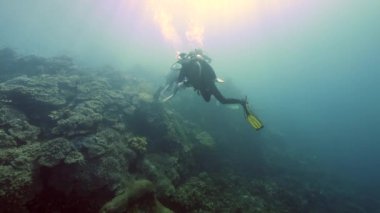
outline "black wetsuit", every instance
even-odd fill
[[[200,93],[206,102],[209,102],[212,94],[221,104],[240,104],[244,106],[245,102],[246,101],[232,98],[225,98],[220,92],[216,86],[215,83],[217,77],[213,69],[210,64],[203,60],[199,59],[193,60],[184,60],[180,62],[182,66],[180,74],[178,78],[178,82],[182,82],[186,79],[186,84],[191,86]]]

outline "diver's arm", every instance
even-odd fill
[[[181,68],[180,73],[177,80],[177,87],[179,88],[183,88],[189,86],[189,83],[184,70],[182,69]]]
[[[177,80],[177,83],[183,82],[185,79],[185,75],[183,70],[181,70]]]

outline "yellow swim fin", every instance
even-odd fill
[[[248,113],[246,118],[250,125],[254,127],[257,130],[261,129],[262,127],[263,129],[263,125],[252,113]]]
[[[249,109],[248,103],[247,101],[247,97],[245,100],[245,104],[243,105],[247,121],[249,122],[249,124],[257,130],[261,130],[259,129],[263,128],[263,124],[259,120]]]

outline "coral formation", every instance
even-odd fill
[[[211,105],[197,104],[198,97],[185,98],[178,95],[177,101],[165,105],[153,102],[152,97],[154,84],[140,79],[129,73],[120,72],[107,67],[97,71],[89,72],[76,66],[72,60],[66,57],[59,57],[47,59],[34,56],[19,56],[10,49],[2,49],[0,53],[0,199],[1,211],[10,212],[205,212],[374,212],[379,204],[375,199],[358,199],[359,195],[344,189],[349,187],[338,187],[335,180],[330,180],[306,157],[296,157],[278,143],[270,143],[274,138],[263,144],[255,143],[256,138],[245,131],[236,115]],[[220,123],[227,125],[220,132]],[[139,67],[138,73],[144,72]]]
[[[40,147],[38,143],[33,143],[35,144],[24,145],[20,147],[9,148],[0,150],[0,203],[2,207],[2,210],[12,212],[16,210],[19,211],[25,211],[25,206],[22,206],[37,194],[40,187],[40,182],[38,176],[38,168],[35,163],[40,153]]]
[[[11,145],[20,145],[24,144],[31,143],[36,140],[40,132],[40,128],[32,125],[28,122],[28,118],[21,112],[8,106],[0,105],[0,125],[1,129],[0,133],[0,137],[5,138],[0,143],[6,145],[6,144]]]
[[[60,94],[60,90],[58,84],[59,79],[55,76],[46,75],[42,75],[31,78],[24,76],[17,77],[0,84],[0,93],[12,101],[12,103],[27,108],[32,104],[35,105],[39,105],[39,107],[48,108],[56,108],[65,104],[66,102],[65,97]]]
[[[5,132],[3,129],[0,129],[0,148],[8,148],[17,146],[17,144],[13,137]]]
[[[133,137],[129,139],[128,142],[130,148],[139,154],[144,154],[147,150],[147,145],[148,145],[147,141],[145,137]]]
[[[64,118],[57,119],[57,126],[52,129],[52,133],[58,135],[71,136],[85,134],[96,129],[98,124],[102,121],[103,117],[102,115],[96,112],[92,109],[93,103],[90,104],[85,102],[86,103],[80,104],[73,109],[66,112]]]
[[[49,167],[53,167],[58,165],[58,164],[62,162],[69,163],[74,163],[84,159],[82,155],[81,157],[82,154],[75,150],[75,148],[72,144],[71,142],[66,139],[62,138],[58,138],[45,142],[41,144],[41,155],[38,161],[39,164],[43,166]]]
[[[172,211],[161,204],[157,199],[154,194],[154,187],[153,183],[147,180],[136,180],[131,183],[126,187],[124,192],[118,195],[108,202],[101,208],[100,212],[105,213],[112,213],[135,212],[139,212],[144,211],[142,212],[163,213],[171,213]],[[149,203],[149,205],[142,205],[141,207],[141,203]]]
[[[206,147],[212,148],[215,144],[215,142],[211,135],[204,131],[200,131],[202,132],[197,133],[196,138],[198,142],[202,145]]]

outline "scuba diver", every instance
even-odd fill
[[[212,95],[222,104],[238,104],[242,106],[247,120],[257,131],[263,127],[261,122],[257,119],[249,109],[247,98],[243,99],[225,98],[221,93],[215,84],[216,82],[223,83],[224,81],[216,76],[215,72],[211,66],[211,58],[204,54],[201,49],[196,49],[187,53],[179,53],[177,57],[178,61],[172,65],[171,70],[166,80],[166,85],[160,88],[155,95],[156,99],[164,102],[172,98],[180,89],[188,87],[193,87],[195,91],[202,96],[205,101],[209,102]]]

